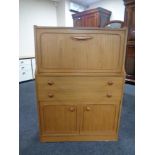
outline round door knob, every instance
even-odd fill
[[[107,94],[108,99],[109,98],[112,97],[112,94]]]
[[[54,83],[55,82],[49,81],[48,80],[48,85],[53,85]]]
[[[87,106],[86,109],[86,111],[90,111],[91,109],[91,108]]]
[[[48,97],[52,98],[54,95],[49,93],[48,96]]]
[[[109,84],[107,85],[113,85],[113,82],[111,81],[106,82]]]
[[[75,107],[71,107],[68,109],[72,112],[76,111],[75,110]]]

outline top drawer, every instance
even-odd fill
[[[23,66],[27,65],[31,66],[31,59],[22,59],[24,60],[19,60],[19,66]]]
[[[87,29],[55,28],[42,28],[38,27],[40,28],[36,28],[36,54],[37,60],[38,72],[73,72],[71,73],[78,72],[115,72],[121,72],[123,68],[124,60],[125,49],[126,35],[126,29],[115,30],[93,29]]]

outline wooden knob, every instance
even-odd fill
[[[72,112],[76,111],[75,110],[75,107],[71,107],[68,109]]]
[[[48,96],[48,97],[52,98],[54,95],[49,93]]]
[[[91,108],[87,106],[86,109],[86,111],[90,111],[91,109]]]
[[[49,81],[48,80],[48,85],[53,85],[54,83],[55,82]]]
[[[107,94],[108,99],[109,98],[112,97],[112,94]]]
[[[111,81],[106,82],[109,84],[107,85],[113,85],[113,82]]]

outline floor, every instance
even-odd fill
[[[37,112],[36,101],[35,86],[35,82],[33,81],[29,81],[31,82],[27,82],[20,84],[20,91],[19,89],[20,95],[19,101],[20,107],[19,111],[20,119],[20,140],[19,138],[20,144],[20,155],[134,155],[135,153],[135,86],[126,84],[125,87],[122,112],[120,127],[119,136],[119,140],[116,142],[72,142],[50,143],[41,143],[39,140],[38,133]]]

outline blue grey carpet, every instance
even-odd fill
[[[71,142],[49,143],[42,143],[39,141],[38,132],[37,109],[36,105],[35,88],[34,81],[30,81],[32,82],[28,82],[20,84],[20,96],[19,100],[20,104],[19,108],[20,122],[20,129],[19,127],[20,135],[19,143],[20,149],[20,155],[134,155],[135,153],[135,133],[134,135],[135,127],[135,93],[134,91],[135,87],[131,85],[125,85],[122,113],[121,120],[119,135],[119,140],[116,142]]]

